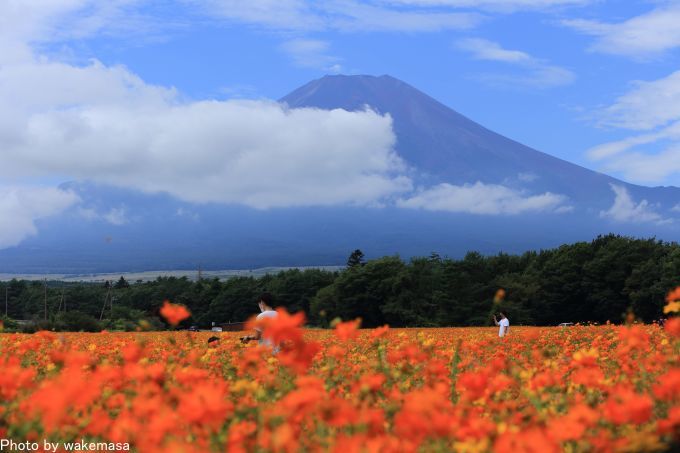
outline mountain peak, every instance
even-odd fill
[[[363,74],[357,75],[332,74],[316,79],[304,85],[280,100],[293,108],[303,106],[314,97],[314,102],[327,105],[316,105],[320,108],[343,108],[349,110],[355,110],[363,108],[364,104],[356,104],[356,101],[362,99],[369,102],[375,95],[386,94],[391,90],[400,89],[401,97],[407,93],[425,95],[403,81],[389,75],[376,76]],[[331,93],[336,93],[340,96],[335,96]],[[432,102],[436,101],[430,98]]]

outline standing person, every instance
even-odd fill
[[[271,294],[267,292],[260,294],[258,301],[258,306],[261,312],[256,318],[256,322],[261,321],[267,318],[274,318],[278,316],[278,314],[273,308],[273,298]],[[262,337],[262,325],[254,327],[255,333],[254,335],[248,335],[241,338],[242,342],[246,343],[252,340],[258,340],[260,345],[273,346],[271,341]]]
[[[496,315],[494,315],[494,321],[495,325],[500,326],[499,329],[499,337],[503,337],[507,335],[508,333],[510,324],[509,321],[503,312],[499,312],[500,320],[497,320]]]

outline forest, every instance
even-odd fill
[[[261,277],[236,277],[225,280],[164,277],[148,282],[128,282],[124,278],[104,284],[12,280],[0,283],[0,311],[5,329],[31,332],[41,329],[61,331],[138,330],[160,330],[168,328],[157,314],[164,300],[186,305],[193,315],[178,328],[209,328],[213,325],[244,321],[257,313],[257,296],[266,291],[273,295],[277,305],[292,312],[305,311],[310,327],[328,327],[334,319],[362,319],[362,326],[424,327],[477,326],[491,325],[494,311],[503,310],[513,325],[555,325],[562,322],[585,323],[620,323],[627,315],[648,323],[661,317],[665,294],[680,283],[680,245],[657,240],[605,235],[591,241],[564,245],[554,249],[527,252],[520,255],[499,254],[489,257],[471,251],[458,260],[436,254],[404,260],[397,256],[366,260],[359,249],[349,256],[345,270],[333,272],[318,269],[288,270]],[[505,300],[494,302],[494,296],[500,288],[505,290]]]

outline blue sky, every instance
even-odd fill
[[[387,199],[407,202],[416,188],[395,151],[390,119],[371,112],[287,111],[271,101],[324,74],[389,74],[412,85],[490,129],[542,151],[640,185],[680,185],[680,1],[566,0],[203,0],[6,0],[0,4],[0,147],[4,164],[0,176],[0,215],[20,219],[12,225],[0,224],[0,245],[14,244],[36,231],[35,220],[78,205],[77,196],[57,189],[59,182],[84,179],[150,192],[165,192],[187,202],[239,203],[256,208],[341,204],[380,205]],[[534,210],[565,208],[561,194],[526,194],[497,185],[490,187],[471,184],[455,191],[480,197],[510,200]],[[362,159],[368,142],[374,152],[372,159]],[[107,214],[87,212],[88,218]]]
[[[107,65],[123,64],[147,83],[171,86],[192,99],[265,98],[278,99],[304,83],[328,73],[390,75],[400,78],[493,130],[555,156],[644,185],[680,185],[677,172],[649,177],[587,157],[591,148],[631,136],[631,129],[602,124],[602,110],[616,103],[616,99],[632,91],[636,81],[654,82],[678,71],[678,43],[652,45],[635,53],[615,48],[597,48],[599,38],[584,32],[568,22],[582,20],[620,26],[628,21],[666,9],[670,20],[680,17],[675,2],[623,1],[527,1],[507,10],[493,4],[485,8],[445,6],[468,3],[452,1],[404,1],[398,7],[392,2],[372,2],[386,11],[426,15],[469,14],[471,22],[460,25],[418,26],[415,18],[386,29],[325,24],[310,26],[285,17],[276,22],[269,19],[278,14],[328,14],[323,8],[308,10],[303,2],[261,2],[263,10],[253,13],[233,5],[252,2],[208,2],[211,6],[196,7],[197,3],[183,2],[158,8],[159,3],[140,3],[127,8],[118,21],[133,17],[137,28],[131,34],[112,28],[81,39],[68,39],[51,43],[48,51],[78,59],[97,59]],[[526,62],[482,57],[466,41],[527,55]],[[652,144],[641,152],[657,153],[661,148]],[[556,73],[540,73],[545,67]]]

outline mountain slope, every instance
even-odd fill
[[[566,195],[578,204],[590,205],[601,209],[612,204],[613,194],[610,184],[625,186],[634,196],[647,198],[651,201],[669,203],[680,198],[680,190],[673,188],[649,188],[633,185],[562,160],[516,142],[483,127],[409,85],[390,76],[348,76],[334,75],[315,80],[295,90],[280,100],[292,108],[309,107],[355,111],[368,107],[382,114],[389,113],[393,119],[393,126],[397,139],[396,149],[400,156],[419,171],[424,172],[435,181],[456,184],[480,182],[520,186],[535,193],[549,191]]]

